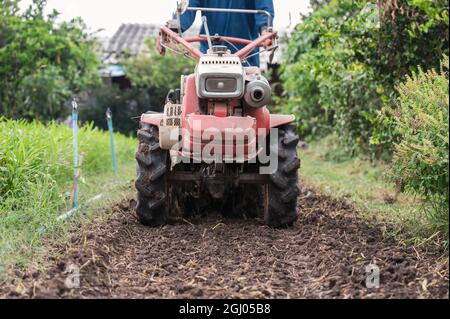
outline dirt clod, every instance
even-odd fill
[[[93,226],[74,235],[71,241],[65,245],[57,248],[59,257],[52,261],[53,267],[47,272],[33,272],[26,276],[22,274],[21,285],[17,286],[18,278],[0,287],[0,297],[23,298],[195,298],[448,298],[448,253],[433,247],[407,247],[392,239],[384,238],[381,226],[371,225],[360,219],[349,204],[333,200],[309,190],[303,190],[299,202],[300,218],[292,228],[277,230],[267,228],[262,220],[226,220],[220,216],[212,215],[204,219],[157,228],[148,228],[139,224],[132,209],[135,205],[134,201],[117,206],[109,222]],[[380,271],[380,289],[366,289],[367,265],[377,265]],[[68,265],[76,265],[80,270],[80,289],[67,289]]]

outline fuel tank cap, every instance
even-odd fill
[[[215,45],[217,46],[212,46],[211,51],[214,54],[223,55],[229,53],[229,50],[227,46],[221,45]]]

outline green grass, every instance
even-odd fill
[[[420,198],[414,198],[405,194],[397,194],[396,186],[387,181],[386,174],[389,168],[385,163],[371,163],[367,160],[362,158],[348,158],[337,145],[337,139],[330,136],[318,142],[311,143],[306,150],[300,150],[300,156],[302,160],[301,178],[303,183],[316,189],[322,193],[335,198],[345,199],[351,202],[364,218],[375,218],[381,222],[391,224],[389,231],[397,237],[404,237],[406,241],[422,242],[435,235],[434,228],[426,211],[426,207]]]
[[[133,158],[136,146],[135,139],[116,134],[115,137],[119,170],[118,177],[113,176],[108,133],[89,126],[81,127],[79,137],[80,151],[86,154],[82,169],[82,177],[80,181],[80,203],[84,203],[89,199],[101,193],[105,196],[100,200],[82,208],[74,219],[64,222],[57,222],[57,216],[71,209],[70,196],[73,170],[72,165],[72,133],[70,128],[53,124],[27,123],[0,119],[0,277],[12,269],[25,268],[42,260],[44,243],[49,240],[63,240],[76,223],[82,223],[96,217],[101,209],[130,195],[130,182],[135,176],[135,163]]]

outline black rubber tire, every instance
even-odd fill
[[[139,146],[136,153],[137,167],[137,178],[135,184],[138,193],[136,211],[139,221],[144,225],[152,227],[157,227],[166,224],[168,219],[168,208],[166,204],[167,191],[166,186],[166,179],[168,152],[160,148],[159,141],[159,132],[158,127],[142,123],[138,132]]]
[[[297,206],[297,199],[300,193],[298,185],[298,171],[301,165],[297,152],[297,147],[299,140],[297,133],[297,129],[295,125],[289,125],[278,128],[278,147],[272,147],[271,151],[276,153],[278,157],[278,166],[277,171],[270,175],[269,192],[269,210],[264,218],[267,225],[274,228],[286,227],[290,226],[298,219]]]

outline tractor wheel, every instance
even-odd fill
[[[278,166],[277,171],[270,176],[269,191],[269,207],[265,217],[266,224],[274,228],[291,226],[298,219],[297,208],[297,199],[299,195],[298,180],[298,171],[300,167],[300,161],[297,154],[297,146],[299,141],[299,137],[296,133],[296,125],[288,125],[279,128],[278,133],[278,147],[277,151],[278,159]],[[272,151],[275,146],[272,146]]]
[[[135,184],[138,194],[136,212],[140,222],[144,225],[154,227],[160,226],[166,224],[168,219],[168,208],[166,204],[166,179],[168,152],[160,148],[159,141],[159,129],[155,126],[141,123],[141,127],[138,133],[139,147],[136,153],[137,166],[137,179]]]

